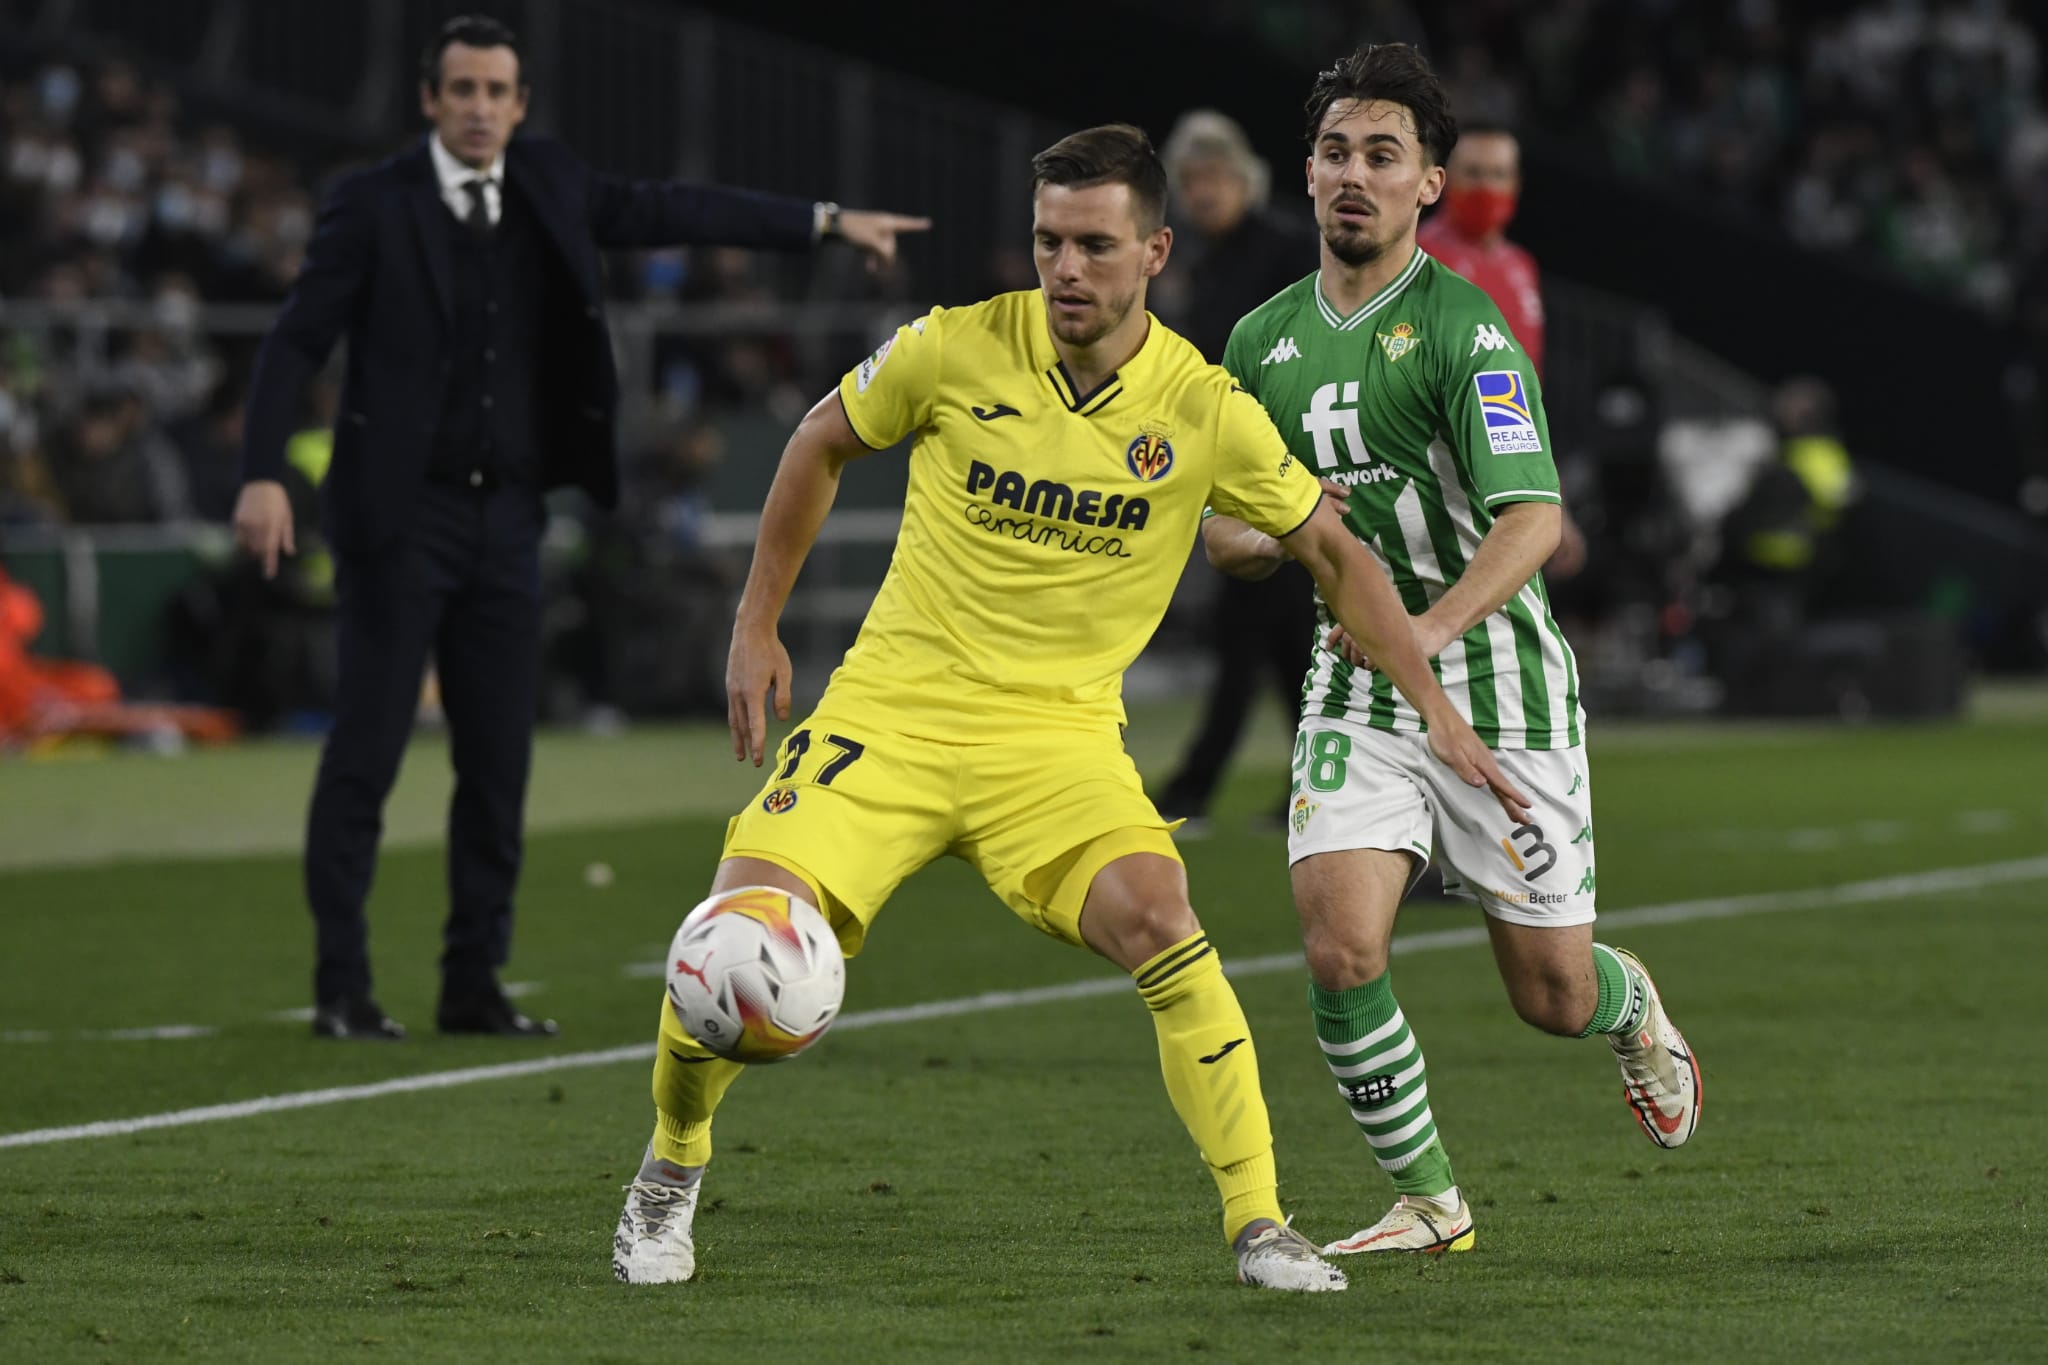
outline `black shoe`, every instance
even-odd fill
[[[554,1037],[559,1029],[552,1019],[535,1020],[517,1011],[501,991],[493,989],[487,992],[450,997],[444,995],[437,1010],[437,1026],[442,1034],[481,1034],[505,1037]]]
[[[389,1017],[373,999],[365,995],[344,997],[316,1005],[312,1021],[314,1036],[346,1040],[399,1041],[407,1036],[404,1027]]]

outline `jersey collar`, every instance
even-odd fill
[[[1395,278],[1357,310],[1347,316],[1341,314],[1322,291],[1319,269],[1314,278],[1313,291],[1318,310],[1330,327],[1338,331],[1354,330],[1400,295],[1422,270],[1429,257],[1418,245],[1409,262]]]
[[[1052,343],[1048,324],[1042,312],[1042,294],[1039,303],[1040,311],[1035,332],[1037,338],[1036,359],[1042,380],[1049,384],[1066,410],[1086,416],[1093,416],[1110,406],[1124,390],[1127,383],[1140,382],[1162,350],[1162,336],[1167,329],[1147,310],[1148,333],[1138,352],[1086,394],[1079,393]]]

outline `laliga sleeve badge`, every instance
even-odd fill
[[[878,347],[858,368],[856,376],[856,393],[863,393],[868,389],[878,371],[886,361],[897,340],[896,336],[892,335],[881,343]]]

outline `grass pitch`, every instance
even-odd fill
[[[1348,1263],[1350,1293],[1298,1299],[1238,1289],[1216,1222],[1214,1191],[1165,1101],[1147,1018],[1128,991],[839,1031],[808,1057],[745,1078],[721,1113],[692,1286],[629,1290],[609,1277],[609,1233],[650,1123],[646,1062],[633,1059],[187,1126],[0,1147],[0,1360],[1229,1361],[1267,1357],[1501,1360],[2015,1360],[2048,1358],[2048,1262],[2042,1245],[2046,918],[2048,725],[2026,714],[1917,729],[1593,731],[1604,936],[1641,952],[1703,1062],[1707,1109],[1691,1146],[1661,1153],[1634,1130],[1604,1046],[1542,1038],[1512,1018],[1483,945],[1442,935],[1480,922],[1463,904],[1411,906],[1396,986],[1431,1060],[1432,1105],[1479,1222],[1472,1254]],[[0,1145],[11,1134],[651,1042],[659,987],[645,973],[708,878],[727,807],[751,788],[708,731],[663,731],[544,747],[512,979],[565,1033],[537,1047],[431,1034],[441,882],[434,744],[400,791],[372,914],[381,1000],[416,1033],[399,1047],[323,1045],[284,1013],[307,1005],[309,936],[292,853],[314,755],[304,747],[0,769]],[[1017,924],[961,865],[944,863],[910,881],[852,968],[849,1012],[1110,977],[1114,970]],[[1270,964],[1237,983],[1256,1032],[1288,1206],[1318,1240],[1370,1223],[1392,1197],[1330,1086],[1307,1022],[1300,970]],[[1211,839],[1186,848],[1198,911],[1230,962],[1293,948],[1282,839],[1251,819],[1280,774],[1252,761],[1226,795]],[[1824,905],[1781,895],[1969,868],[1937,891]],[[1140,716],[1133,749],[1152,774],[1170,758],[1185,713]],[[1727,917],[1630,924],[1616,911],[1738,897]]]

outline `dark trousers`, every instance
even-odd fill
[[[489,990],[509,952],[540,671],[540,542],[545,510],[532,490],[483,491],[429,484],[422,489],[405,533],[376,553],[336,554],[338,681],[336,722],[323,751],[310,810],[304,860],[304,883],[317,935],[316,1000],[369,993],[370,981],[366,911],[383,825],[382,810],[408,744],[428,656],[435,661],[457,779],[447,825],[448,912],[441,963],[445,996]]]
[[[1316,622],[1312,579],[1296,564],[1288,562],[1267,579],[1254,582],[1225,577],[1218,591],[1211,637],[1218,665],[1196,737],[1158,802],[1163,816],[1176,818],[1203,815],[1240,740],[1243,727],[1264,681],[1272,684],[1293,717],[1298,719],[1301,690],[1310,657]],[[1285,810],[1285,786],[1277,810]]]

